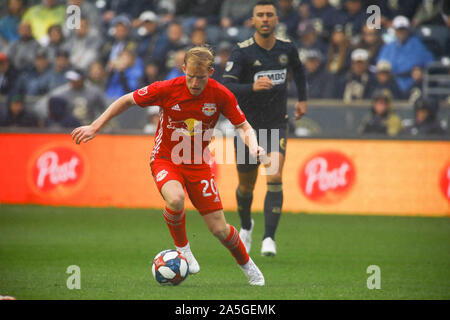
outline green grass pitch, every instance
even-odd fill
[[[264,218],[260,212],[253,215],[256,223],[251,255],[266,277],[266,287],[251,287],[227,250],[209,233],[198,212],[187,212],[187,230],[192,249],[201,267],[200,274],[189,277],[178,287],[162,287],[152,278],[150,261],[159,251],[174,247],[160,210],[97,208],[82,208],[0,205],[0,295],[10,295],[20,299],[155,299],[159,300],[186,299],[269,299],[450,299],[450,220],[446,218],[396,217],[333,215],[283,214],[277,235],[278,255],[273,258],[259,256]],[[72,264],[81,268],[81,289],[69,290],[66,285],[67,277],[66,270]],[[368,265],[378,265],[381,271],[381,289],[368,290],[367,285]],[[239,227],[237,213],[227,211],[226,216],[229,223]]]

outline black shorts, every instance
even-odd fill
[[[265,149],[267,155],[273,152],[279,152],[285,156],[286,149],[288,130],[288,126],[282,128],[276,129],[256,129],[256,134],[259,145]],[[234,139],[235,161],[236,159],[237,168],[239,172],[250,172],[258,169],[260,162],[254,158],[250,156],[248,147],[244,143],[238,135],[233,138]]]

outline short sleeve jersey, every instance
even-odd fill
[[[194,97],[187,88],[185,76],[169,80],[155,82],[150,85],[137,90],[133,92],[133,97],[136,104],[142,107],[156,106],[160,107],[158,128],[155,134],[155,143],[150,160],[161,158],[169,160],[175,163],[194,164],[201,164],[207,162],[204,155],[212,135],[212,131],[222,113],[233,125],[238,126],[246,121],[245,115],[241,110],[234,95],[224,86],[213,79],[209,79],[207,85],[200,95]]]
[[[252,36],[247,40],[239,43],[233,49],[226,65],[223,77],[223,83],[236,95],[237,99],[249,122],[254,129],[267,128],[280,128],[285,127],[287,120],[287,98],[288,70],[292,70],[292,75],[297,87],[299,101],[306,101],[306,84],[305,71],[302,64],[299,59],[297,49],[289,40],[277,38],[275,44],[272,49],[267,50],[259,46]],[[261,77],[268,77],[273,82],[274,86],[271,90],[253,91],[253,84]],[[234,85],[235,83],[240,85],[241,91]]]

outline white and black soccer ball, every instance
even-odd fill
[[[152,273],[154,277],[157,282],[163,285],[177,285],[184,281],[188,275],[189,268],[188,266],[187,259],[179,252],[177,250],[169,249],[170,250],[165,250],[157,254],[154,259],[152,265]]]

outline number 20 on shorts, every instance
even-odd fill
[[[202,194],[203,194],[203,197],[209,197],[213,195],[213,194],[217,196],[218,192],[217,193],[217,188],[215,183],[214,178],[210,178],[212,179],[209,181],[205,179],[200,182],[204,186]],[[211,190],[212,192],[212,193],[208,191]]]

